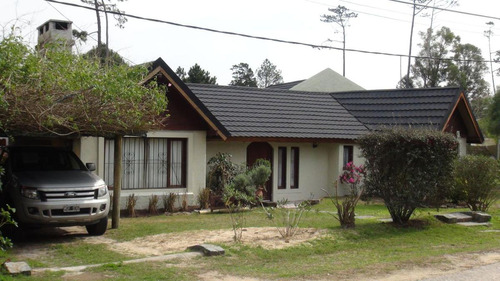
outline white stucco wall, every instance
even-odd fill
[[[332,195],[334,191],[333,184],[342,170],[343,145],[334,143],[318,143],[314,147],[312,143],[285,143],[271,142],[269,143],[273,148],[273,201],[281,200],[286,198],[290,201],[310,199],[311,198],[318,199],[326,196],[325,188]],[[207,160],[214,156],[219,152],[229,153],[233,156],[232,161],[237,164],[246,163],[246,153],[249,142],[235,142],[209,141],[207,144]],[[278,177],[278,158],[278,147],[287,147],[287,185],[286,189],[277,189]],[[299,189],[290,189],[290,169],[291,147],[299,147]],[[359,148],[354,145],[354,162],[358,165],[364,162],[359,156]],[[345,194],[342,185],[339,189],[339,195]]]
[[[127,199],[131,194],[135,194],[138,198],[136,209],[146,209],[151,195],[156,195],[161,196],[171,193],[175,193],[181,196],[187,193],[189,205],[197,205],[197,196],[200,190],[205,187],[206,164],[207,160],[206,141],[206,131],[152,131],[147,134],[147,137],[156,138],[183,138],[187,139],[187,161],[186,188],[164,189],[147,189],[121,190],[121,209],[125,209]],[[104,138],[90,137],[84,137],[74,141],[73,149],[80,158],[85,163],[91,162],[96,164],[96,174],[103,178],[104,173]],[[162,207],[160,202],[159,208]]]
[[[104,138],[94,137],[83,137],[78,140],[74,140],[74,151],[79,157],[83,163],[96,163],[96,171],[94,172],[102,178],[104,174]]]

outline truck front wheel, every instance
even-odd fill
[[[90,225],[87,225],[86,227],[88,234],[94,236],[98,236],[103,235],[106,231],[107,229],[108,219],[106,216],[105,218],[101,219],[98,223]]]

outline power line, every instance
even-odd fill
[[[330,46],[320,45],[309,43],[287,40],[273,38],[246,34],[203,27],[178,23],[174,22],[140,16],[129,14],[122,12],[107,11],[107,13],[124,16],[141,20],[166,24],[181,27],[193,29],[228,35],[274,42],[281,43],[303,46],[319,49],[344,50],[343,48]],[[398,54],[385,52],[354,49],[345,48],[345,51],[349,52],[353,52],[366,54],[381,55],[396,57],[409,57],[405,54]],[[63,2],[55,0],[46,0],[44,1],[86,9],[95,11],[95,8],[85,6],[72,3]],[[422,59],[438,59],[432,57],[411,55],[411,58]],[[491,62],[487,60],[458,60],[456,61],[471,62]],[[452,61],[455,59],[447,58],[439,58],[441,60],[448,61]],[[100,10],[98,11],[105,12]]]
[[[444,8],[433,6],[407,2],[399,0],[387,0],[389,1],[403,4],[419,6],[420,7],[436,9],[438,10],[450,12],[467,15],[472,16],[485,18],[490,19],[500,20],[500,18],[498,17],[489,16],[485,15],[467,12],[455,10]]]

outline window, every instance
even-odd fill
[[[343,167],[345,167],[349,162],[353,162],[353,146],[349,145],[344,145],[343,158]]]
[[[187,162],[187,139],[167,138],[139,138],[129,137],[123,139],[122,172],[122,189],[129,189],[166,188],[182,188],[186,187]],[[104,179],[111,187],[113,184],[114,154],[114,140],[106,140],[105,147],[105,164]]]
[[[278,189],[286,189],[286,174],[287,154],[287,148],[285,147],[278,147]]]
[[[299,187],[299,148],[297,147],[293,147],[291,148],[290,171],[290,188],[293,189],[298,189]]]
[[[186,177],[186,144],[185,146],[186,140],[182,139],[169,139],[169,148],[168,152],[169,154],[168,159],[169,159],[168,163],[169,167],[168,174],[168,187],[185,187]]]

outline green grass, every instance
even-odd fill
[[[407,266],[425,265],[444,261],[443,255],[447,254],[466,253],[490,250],[500,250],[500,234],[480,232],[486,229],[500,229],[500,210],[498,204],[488,212],[493,216],[492,227],[466,227],[441,223],[434,218],[435,209],[420,209],[415,213],[414,220],[419,222],[409,227],[396,227],[389,223],[381,223],[376,219],[390,217],[385,207],[381,204],[359,204],[356,210],[357,215],[368,215],[376,217],[371,219],[357,219],[355,230],[343,230],[335,219],[328,212],[334,211],[332,203],[327,199],[318,204],[304,218],[301,227],[311,227],[327,230],[327,236],[302,245],[278,250],[231,243],[223,246],[227,252],[225,256],[196,259],[180,266],[173,263],[156,262],[158,263],[119,265],[107,265],[88,270],[88,274],[112,280],[188,280],[199,279],[198,274],[212,271],[231,276],[248,276],[267,279],[335,279],[352,276],[352,274],[371,274],[375,272],[385,272]],[[231,227],[229,214],[201,214],[129,218],[121,218],[120,229],[107,231],[106,237],[120,241],[128,241],[138,237],[163,233],[220,229],[227,229]],[[83,239],[54,245],[50,249],[50,258],[30,262],[35,266],[61,266],[103,263],[125,260],[129,257],[108,250],[100,245],[85,243]],[[247,226],[270,226],[271,223],[260,208],[245,213]],[[61,280],[62,273],[46,273],[31,280]],[[0,255],[3,260],[9,258],[16,260],[15,256],[7,252]],[[457,211],[460,209],[440,209],[442,213]]]

